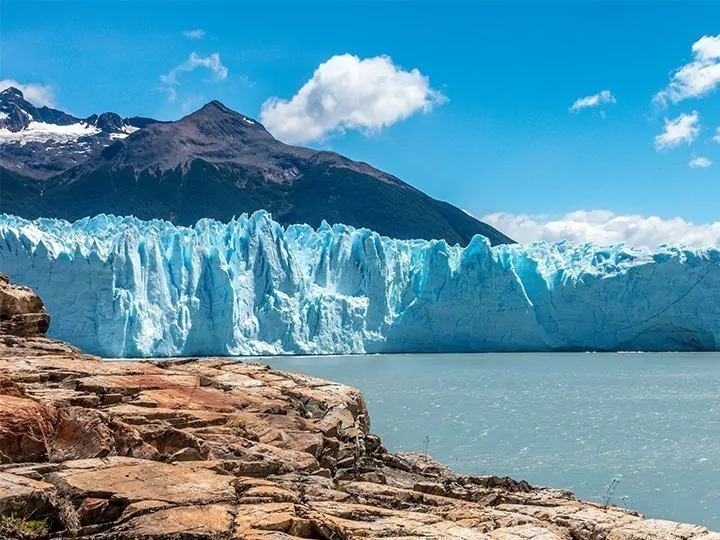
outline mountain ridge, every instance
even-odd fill
[[[80,136],[66,135],[62,148],[85,147],[84,159],[77,158],[66,166],[51,161],[61,169],[47,176],[48,164],[40,158],[37,166],[44,174],[28,174],[26,169],[34,169],[33,158],[58,146],[51,137],[43,150],[39,139],[31,152],[20,152],[25,158],[24,167],[7,167],[12,148],[22,150],[28,143],[13,146],[0,142],[0,165],[2,169],[0,211],[30,218],[55,217],[73,220],[98,214],[134,215],[142,219],[162,218],[181,225],[191,224],[205,217],[226,221],[237,215],[262,209],[269,211],[281,224],[306,223],[316,227],[323,221],[367,228],[389,237],[400,238],[444,239],[450,243],[467,244],[476,233],[489,237],[492,244],[511,243],[511,239],[452,205],[432,198],[397,177],[333,152],[288,145],[274,138],[260,122],[233,110],[218,101],[213,101],[176,121],[160,122],[148,119],[123,119],[111,112],[86,118],[82,129],[94,129],[90,135],[75,127]],[[18,137],[26,136],[26,128],[16,131]],[[78,118],[67,115],[65,123]],[[18,96],[10,92],[10,97],[17,102]],[[31,178],[39,179],[34,186]]]

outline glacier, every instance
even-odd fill
[[[53,319],[49,335],[103,357],[144,357],[293,354],[341,354],[395,352],[450,352],[674,350],[717,350],[720,346],[720,249],[693,249],[666,245],[655,249],[573,244],[568,242],[491,246],[486,238],[477,235],[465,248],[439,241],[389,239],[368,230],[339,225],[282,227],[262,211],[224,223],[203,219],[190,228],[163,221],[101,215],[72,223],[53,219],[28,220],[0,214],[0,271],[37,290]]]

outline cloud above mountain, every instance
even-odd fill
[[[682,114],[674,119],[665,119],[664,128],[663,132],[655,137],[655,146],[657,150],[666,150],[674,148],[684,143],[689,145],[696,139],[700,132],[699,113],[695,111],[690,114]]]
[[[37,106],[41,106],[56,107],[57,101],[53,87],[49,85],[34,83],[24,84],[12,79],[4,79],[0,81],[0,92],[9,87],[14,87],[20,90],[23,94],[26,100]]]
[[[364,59],[348,54],[334,56],[319,66],[313,75],[290,100],[274,97],[266,101],[261,107],[261,121],[275,136],[287,142],[299,143],[325,139],[328,135],[356,129],[366,134],[374,133],[405,119],[418,112],[426,112],[448,100],[444,95],[430,86],[429,79],[417,69],[406,70],[396,65],[389,56],[380,56]]]
[[[691,168],[706,168],[712,166],[712,161],[706,157],[699,156],[694,158],[688,163]]]
[[[198,68],[207,68],[211,73],[214,81],[221,81],[227,78],[228,74],[228,69],[222,64],[219,53],[213,53],[205,57],[200,56],[196,53],[192,52],[186,61],[172,69],[167,75],[161,75],[160,79],[162,83],[169,85],[175,85],[179,84],[179,75],[183,73],[191,72]]]
[[[569,109],[570,112],[577,112],[583,109],[592,108],[596,108],[605,104],[616,104],[616,99],[609,90],[604,90],[598,93],[580,98],[575,101]]]
[[[666,220],[656,216],[628,215],[619,215],[606,210],[585,211],[581,210],[560,216],[495,213],[484,216],[480,219],[502,231],[519,242],[547,241],[551,242],[565,240],[578,243],[590,242],[605,245],[622,242],[634,246],[645,246],[653,248],[664,243],[676,243],[696,247],[705,247],[716,244],[720,239],[720,222],[697,225],[678,217]]]
[[[204,39],[204,38],[206,34],[204,30],[200,29],[195,29],[193,30],[185,31],[184,30],[183,35],[189,39],[201,40]]]
[[[180,74],[192,72],[199,68],[208,69],[211,73],[211,77],[210,82],[220,82],[227,78],[229,71],[227,67],[222,64],[219,53],[213,53],[207,56],[200,56],[196,52],[192,52],[184,62],[171,70],[166,74],[160,76],[160,82],[165,86],[161,89],[168,91],[168,101],[174,101],[177,97],[177,92],[176,88],[180,83]]]
[[[673,74],[667,88],[657,93],[654,98],[654,103],[665,107],[668,103],[677,103],[686,99],[703,97],[716,89],[720,83],[720,35],[716,36],[704,36],[692,45],[693,60],[677,69]]]

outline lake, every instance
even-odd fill
[[[720,353],[533,353],[529,354],[431,354],[324,357],[276,357],[259,359],[275,368],[317,376],[357,387],[364,393],[370,412],[373,432],[379,434],[390,451],[426,452],[461,473],[508,475],[537,485],[570,488],[582,499],[601,501],[614,478],[620,480],[611,501],[654,517],[701,524],[720,531]]]

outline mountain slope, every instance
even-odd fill
[[[493,244],[513,242],[508,237],[450,204],[435,200],[393,176],[335,153],[287,145],[277,140],[257,122],[214,101],[176,122],[153,123],[115,140],[85,160],[43,181],[39,190],[20,175],[5,175],[0,210],[28,217],[52,216],[72,220],[101,213],[136,216],[142,219],[162,218],[187,226],[206,216],[224,221],[243,213],[266,209],[282,224],[303,223],[318,226],[323,220],[368,228],[394,238],[444,239],[450,243],[467,244],[474,234],[486,235]],[[4,147],[0,146],[0,165],[4,165]],[[126,120],[118,126],[129,125]]]
[[[46,106],[36,107],[25,99],[20,90],[11,87],[0,92],[0,168],[33,178],[43,179],[64,171],[73,166],[83,162],[117,140],[127,137],[130,133],[158,121],[146,118],[122,118],[117,114],[108,112],[83,119]]]

